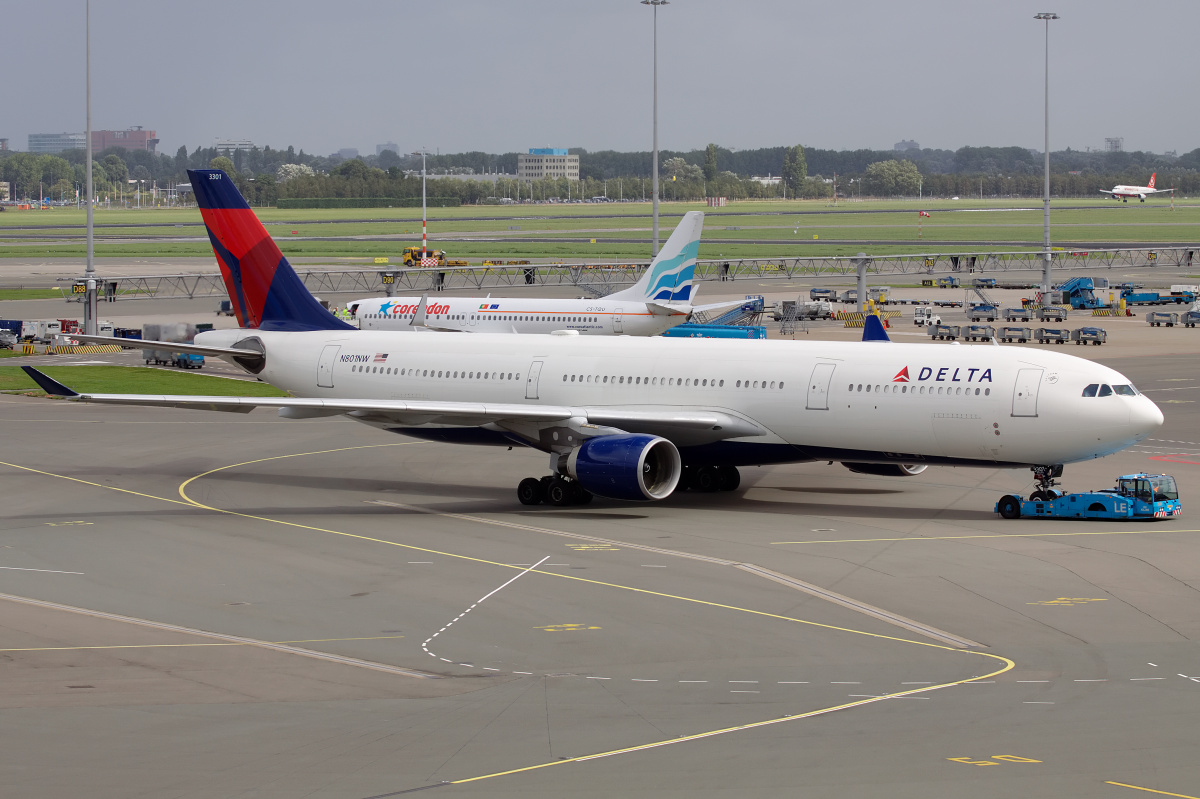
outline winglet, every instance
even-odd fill
[[[864,319],[864,332],[862,341],[876,341],[889,342],[890,340],[881,321],[879,316],[875,314],[867,314]]]
[[[424,293],[409,323],[410,326],[419,327],[427,327],[426,317],[427,311],[427,303],[428,295]]]
[[[22,366],[23,371],[32,379],[48,394],[54,396],[61,396],[70,398],[80,396],[79,393],[60,383],[54,380],[45,374],[30,366]]]

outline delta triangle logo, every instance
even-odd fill
[[[907,366],[906,366],[894,377],[892,382],[905,383],[910,381],[909,374]]]

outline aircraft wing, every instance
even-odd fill
[[[710,441],[765,433],[756,425],[722,412],[681,408],[595,408],[548,405],[366,399],[323,399],[317,398],[115,394],[77,392],[32,367],[22,366],[23,370],[48,394],[89,403],[180,408],[226,412],[247,413],[257,408],[275,408],[282,417],[298,419],[348,414],[360,418],[382,419],[400,425],[435,424],[465,426],[496,425],[538,428],[572,420],[591,425],[618,428],[624,432],[648,432],[671,438],[673,434]]]
[[[1108,190],[1097,190],[1101,193],[1109,194],[1111,195],[1115,193],[1115,192]]]

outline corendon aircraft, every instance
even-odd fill
[[[588,501],[593,494],[623,500],[659,500],[671,495],[681,483],[696,490],[734,489],[742,466],[823,460],[840,461],[857,473],[913,476],[932,464],[983,467],[1033,467],[1041,491],[1066,463],[1107,456],[1140,441],[1163,424],[1161,411],[1116,370],[1053,351],[1014,347],[891,343],[872,315],[864,342],[590,337],[567,331],[530,335],[408,335],[354,329],[332,316],[311,296],[227,176],[219,170],[192,170],[189,175],[241,327],[200,333],[194,345],[168,344],[171,349],[222,357],[293,395],[285,398],[165,396],[77,393],[32,369],[25,369],[49,392],[88,402],[246,412],[266,406],[288,420],[342,415],[392,433],[463,445],[523,445],[548,453],[550,474],[520,481],[520,502],[562,505]]]
[[[496,333],[549,333],[556,330],[572,330],[584,335],[657,335],[669,328],[687,321],[694,311],[735,305],[729,302],[693,307],[695,265],[703,224],[703,213],[689,211],[635,286],[598,299],[479,297],[396,298],[379,297],[350,301],[346,306],[355,316],[361,329],[417,332],[429,330]]]

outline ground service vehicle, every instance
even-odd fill
[[[928,306],[916,307],[914,313],[914,325],[919,326],[929,326],[942,324],[940,315],[934,314],[932,307]]]
[[[985,304],[972,305],[968,313],[969,318],[973,323],[985,320],[990,322],[995,320],[999,315],[999,310],[997,306]]]
[[[193,353],[175,353],[173,363],[177,368],[186,369],[201,369],[204,365],[204,356]]]
[[[946,325],[938,323],[929,325],[929,333],[931,338],[936,339],[953,341],[959,337],[961,333],[961,328],[957,325]]]
[[[448,260],[445,252],[438,250],[426,250],[426,257],[436,260],[438,266],[468,266],[467,260]],[[422,247],[414,246],[403,249],[402,260],[403,264],[407,266],[420,266],[422,258]]]
[[[753,325],[712,325],[692,324],[688,323],[675,326],[663,332],[662,336],[674,338],[726,338],[749,339],[767,339],[766,327]]]
[[[970,341],[980,340],[985,341],[992,339],[995,335],[995,328],[989,325],[970,325],[964,329],[963,334],[966,339]]]
[[[1106,342],[1107,335],[1105,329],[1094,327],[1084,327],[1073,330],[1071,336],[1072,340],[1078,345],[1085,345],[1089,343],[1096,345],[1100,345]]]
[[[1060,307],[1054,306],[1038,307],[1035,312],[1036,318],[1040,321],[1055,321],[1060,322],[1066,319],[1068,314],[1066,310]]]
[[[1054,294],[1060,294],[1064,304],[1068,304],[1075,309],[1092,309],[1104,307],[1109,304],[1102,299],[1095,296],[1098,281],[1092,278],[1083,277],[1070,279],[1058,287]],[[1103,283],[1107,284],[1108,280],[1104,279]]]
[[[61,333],[61,323],[57,320],[34,320],[22,322],[21,336],[22,340],[47,342]]]
[[[1063,493],[1052,488],[1038,488],[1027,501],[1013,495],[1006,495],[997,502],[994,511],[1006,519],[1015,519],[1022,516],[1044,518],[1089,519],[1164,519],[1181,515],[1182,511],[1176,482],[1170,475],[1137,473],[1118,477],[1115,488],[1093,492]]]
[[[833,301],[837,299],[837,294],[833,289],[825,288],[812,288],[809,293],[810,295],[810,300],[816,300]]]
[[[1133,291],[1123,291],[1121,296],[1127,305],[1149,305],[1162,304],[1165,302],[1158,292]]]
[[[1191,328],[1196,327],[1197,323],[1200,323],[1200,311],[1194,310],[1184,313],[1181,317],[1181,321],[1186,327]]]
[[[1014,342],[1023,343],[1029,341],[1032,336],[1031,329],[1027,327],[1011,326],[1004,326],[998,332],[998,338],[1005,342]]]
[[[1188,284],[1175,284],[1170,287],[1170,296],[1177,303],[1194,303],[1200,296],[1200,285]]]
[[[1003,315],[1005,320],[1010,322],[1023,321],[1027,322],[1031,320],[1031,316],[1029,310],[1023,307],[1004,308]]]
[[[1163,326],[1172,327],[1179,322],[1179,314],[1172,312],[1148,312],[1145,317],[1147,322],[1152,326]]]
[[[937,285],[940,288],[955,288],[959,286],[959,278],[952,276],[938,278]]]
[[[1043,344],[1050,343],[1063,344],[1071,338],[1070,330],[1063,328],[1037,328],[1034,332],[1034,339]]]

